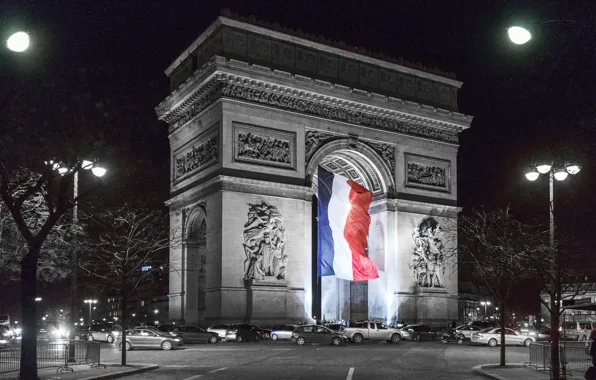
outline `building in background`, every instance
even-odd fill
[[[561,295],[562,299],[563,307],[574,305],[588,304],[596,302],[596,283],[580,283],[578,284],[563,284],[562,287],[563,291]],[[592,310],[570,310],[564,309],[561,318],[561,320],[581,322],[596,322],[596,311]],[[542,301],[541,304],[541,319],[543,319],[546,324],[550,323],[550,314],[544,303],[550,304],[550,295],[543,291],[540,295]]]

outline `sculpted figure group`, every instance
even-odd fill
[[[274,279],[281,280],[285,279],[288,258],[285,254],[285,230],[282,224],[282,217],[277,208],[262,202],[261,204],[249,204],[248,220],[244,227],[244,241],[243,246],[245,254],[244,269],[245,273],[244,278],[257,280]]]

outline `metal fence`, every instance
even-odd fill
[[[73,371],[71,365],[76,364],[87,364],[93,367],[103,366],[100,361],[100,342],[74,341],[66,341],[57,343],[37,344],[37,369],[50,368],[57,368],[57,372],[62,371]],[[20,369],[21,345],[18,343],[10,346],[0,347],[0,373],[18,372]]]
[[[560,366],[561,372],[569,374],[578,373],[583,374],[592,363],[592,359],[588,351],[584,342],[561,342],[559,345]],[[529,349],[530,360],[523,365],[534,368],[538,371],[543,370],[550,370],[551,354],[550,352],[551,348],[551,343],[531,343]]]

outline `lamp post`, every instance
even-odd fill
[[[484,314],[486,317],[487,313],[487,306],[490,306],[491,304],[491,302],[489,301],[481,301],[480,304],[484,306]]]
[[[92,305],[96,304],[98,301],[95,299],[88,299],[84,300],[84,303],[87,303],[89,306],[89,325],[93,324],[92,323],[91,314],[92,316]]]
[[[578,173],[582,169],[578,164],[569,162],[562,165],[555,165],[550,161],[541,161],[526,170],[525,176],[530,181],[536,181],[542,173],[549,175],[549,240],[552,258],[550,272],[551,270],[550,279],[551,295],[550,299],[551,351],[551,356],[552,360],[551,367],[555,371],[557,379],[559,370],[557,357],[558,351],[558,331],[560,311],[560,294],[561,280],[558,272],[560,265],[560,252],[555,246],[554,236],[555,234],[554,209],[554,180],[563,181],[567,178],[569,174],[574,175]]]

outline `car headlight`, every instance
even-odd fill
[[[3,336],[6,337],[10,337],[11,334],[9,332],[5,332],[4,334],[3,332]]]
[[[180,339],[179,338],[175,338],[174,341],[179,342],[180,342]]]

